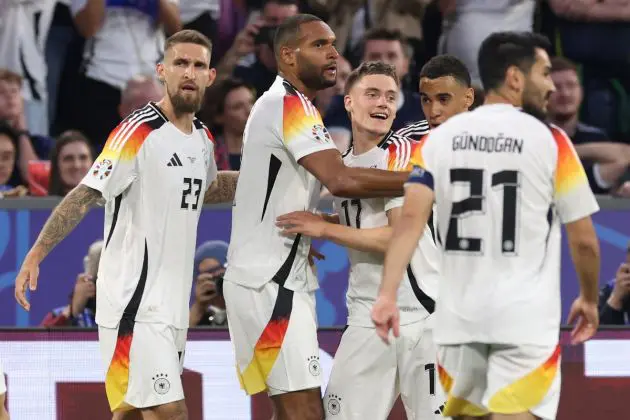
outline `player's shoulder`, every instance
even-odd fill
[[[161,129],[168,121],[166,117],[156,104],[149,102],[147,105],[134,111],[120,122],[116,128],[111,132],[106,143],[105,147],[114,150],[120,150],[130,148],[137,150],[155,133]]]
[[[385,151],[388,155],[388,170],[401,171],[407,170],[412,166],[418,163],[418,153],[420,152],[421,142],[415,140],[401,135],[391,131],[379,144],[379,148]]]
[[[319,118],[319,113],[317,109],[307,97],[286,80],[282,80],[282,85],[284,94],[283,97],[283,111],[284,115],[300,115]]]
[[[194,126],[197,131],[212,144],[214,145],[215,141],[214,137],[209,129],[202,121],[197,118],[196,117],[193,121]]]
[[[396,134],[419,141],[420,139],[430,132],[430,128],[427,120],[422,120],[409,124],[403,127],[396,131]]]

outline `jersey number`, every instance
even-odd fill
[[[189,205],[188,198],[191,194],[194,195],[194,202],[191,206],[192,210],[197,210],[199,202],[199,198],[202,187],[202,180],[194,178],[184,178],[183,182],[185,188],[182,194],[181,207],[183,209],[188,209]]]
[[[459,230],[463,219],[473,215],[485,213],[484,204],[485,197],[483,189],[485,172],[481,169],[458,168],[450,170],[450,183],[468,183],[470,193],[468,198],[453,203],[446,237],[445,250],[463,252],[480,253],[482,249],[482,238],[460,237]],[[519,175],[518,171],[510,170],[505,170],[491,174],[491,185],[494,190],[503,189],[503,196],[501,250],[503,254],[517,254],[516,234]]]
[[[349,206],[356,206],[356,211],[355,228],[360,228],[361,204],[361,200],[357,199],[350,200],[345,200],[341,202],[341,206],[344,211],[345,218],[347,226],[353,227],[350,219],[349,210]]]

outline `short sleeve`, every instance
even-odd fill
[[[555,164],[554,189],[554,203],[562,223],[569,223],[590,215],[598,211],[599,207],[594,195],[589,185],[585,171],[569,137],[560,129],[553,125],[552,132],[557,148],[557,160]]]
[[[421,142],[417,142],[409,162],[407,166],[411,168],[411,172],[409,177],[405,186],[412,184],[422,184],[434,190],[434,179],[433,174],[436,169],[435,166],[432,152],[435,144],[439,142],[439,140],[435,140],[435,133],[431,133],[431,135],[424,137]]]
[[[152,130],[148,124],[144,123],[139,125],[132,130],[127,130],[127,124],[121,123],[110,135],[101,153],[81,183],[100,192],[105,200],[111,200],[126,190],[129,186],[139,175],[140,170],[139,157],[140,149]]]
[[[411,172],[416,167],[424,167],[422,149],[426,135],[421,142],[402,137],[394,139],[388,148],[388,164],[387,169],[391,171],[396,171]],[[397,207],[402,207],[404,201],[404,197],[395,197],[386,200],[385,205],[385,212]]]
[[[300,94],[295,94],[285,95],[283,101],[283,141],[285,146],[296,161],[307,155],[321,151],[331,149],[337,149],[330,135],[324,126],[319,113],[311,102]]]
[[[204,125],[202,125],[203,132],[207,138],[208,147],[207,152],[204,157],[206,160],[207,170],[207,174],[206,185],[209,186],[217,179],[218,170],[216,161],[215,156],[215,149],[216,143],[213,136],[208,128]]]

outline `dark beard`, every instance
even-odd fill
[[[547,113],[540,109],[532,105],[524,102],[522,108],[524,112],[532,116],[541,121],[546,122],[547,120]]]
[[[203,100],[203,95],[198,96],[192,101],[188,101],[178,94],[177,93],[172,95],[169,92],[169,98],[173,106],[173,108],[176,114],[196,113],[200,110]]]
[[[325,79],[322,73],[322,70],[310,64],[305,65],[303,62],[300,67],[304,69],[298,74],[299,78],[306,87],[315,91],[318,91],[326,89],[330,87],[335,86],[337,80],[330,81]]]

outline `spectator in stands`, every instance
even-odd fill
[[[0,69],[0,120],[5,120],[18,135],[17,160],[18,170],[13,175],[10,183],[15,185],[23,184],[28,177],[28,162],[40,158],[48,158],[52,146],[52,140],[45,136],[31,134],[28,129],[26,121],[26,116],[24,108],[24,100],[21,93],[22,89],[23,81],[22,77],[18,74],[5,69]]]
[[[122,91],[129,79],[138,74],[154,72],[156,63],[161,59],[165,32],[171,34],[181,29],[177,0],[157,0],[110,2],[103,0],[72,0],[71,6],[75,23],[79,31],[87,40],[85,44],[83,73],[78,78],[79,93],[76,98],[74,127],[86,135],[93,144],[95,151],[100,151],[110,133],[120,121],[119,112]]]
[[[45,136],[49,136],[49,128],[46,85],[47,69],[44,53],[46,40],[55,7],[55,1],[45,0],[0,1],[0,67],[22,76],[26,80],[21,93],[24,101],[25,125],[31,133]]]
[[[481,85],[477,61],[478,51],[484,39],[493,32],[506,31],[525,31],[529,32],[533,31],[534,13],[537,0],[440,0],[438,3],[442,12],[443,19],[442,34],[438,51],[441,54],[448,54],[453,55],[462,60],[471,73],[473,85]]]
[[[394,66],[400,81],[408,74],[410,61],[410,48],[400,31],[383,29],[372,29],[366,34],[363,46],[363,61],[383,61]],[[333,98],[324,122],[330,134],[337,146],[345,150],[349,145],[351,133],[351,125],[345,108],[343,95],[338,95]],[[398,101],[397,114],[392,126],[392,130],[397,130],[413,122],[424,119],[418,93],[402,89]]]
[[[261,96],[271,85],[276,76],[276,63],[273,51],[273,39],[276,27],[287,18],[295,15],[299,12],[297,0],[265,0],[261,16],[240,31],[234,40],[232,47],[228,50],[217,66],[217,82],[232,75],[243,80],[255,88],[257,97]]]
[[[120,119],[124,119],[135,110],[139,109],[151,101],[156,102],[160,100],[164,93],[164,89],[157,79],[151,75],[137,75],[128,81],[121,95],[121,101],[118,108]]]
[[[51,165],[49,187],[48,195],[55,196],[64,196],[81,182],[93,163],[94,157],[89,141],[84,135],[77,131],[70,130],[61,134],[58,138],[50,157]]]
[[[587,125],[579,121],[579,111],[583,98],[583,91],[579,79],[576,66],[568,60],[560,57],[553,57],[552,61],[552,78],[557,90],[551,95],[548,107],[550,120],[564,130],[572,140],[586,170],[592,190],[597,194],[606,194],[611,192],[615,194],[630,197],[630,182],[623,181],[630,165],[630,146],[624,144],[611,142],[605,132],[598,128]]]
[[[70,296],[70,304],[56,308],[52,311],[42,320],[41,325],[46,327],[55,326],[64,326],[95,327],[96,297],[96,282],[100,257],[103,246],[103,241],[99,240],[91,244],[85,257],[83,262],[84,266],[84,271],[78,275],[73,291]]]
[[[17,142],[18,142],[17,135],[6,122],[0,122],[0,198],[18,197],[26,195],[27,190],[23,185],[16,186],[9,183],[11,177],[16,168]]]
[[[332,99],[337,95],[344,95],[346,82],[352,69],[350,63],[343,56],[339,56],[337,60],[337,76],[336,85],[327,89],[321,90],[316,93],[315,104],[324,119],[330,106]]]
[[[599,308],[601,325],[622,325],[630,323],[630,242],[627,248],[626,259],[620,265],[616,273],[615,278],[608,282],[600,291]]]
[[[222,293],[222,285],[227,257],[228,244],[222,241],[207,241],[198,247],[195,255],[194,264],[194,275],[195,285],[194,302],[191,306],[189,324],[191,327],[196,326],[206,326],[210,325],[221,326],[226,325],[227,317],[225,309],[225,304]]]
[[[255,99],[254,89],[243,81],[235,78],[228,78],[213,86],[211,95],[214,108],[210,113],[212,120],[207,122],[216,129],[212,131],[216,134],[215,157],[219,170],[240,170],[242,142],[245,126]]]

